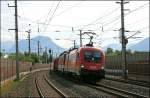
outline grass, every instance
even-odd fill
[[[1,92],[0,92],[2,96],[8,94],[12,89],[16,89],[17,87],[21,85],[21,81],[19,81],[13,80],[15,81],[11,80],[10,81],[6,81],[2,86],[1,84]]]
[[[4,94],[12,88],[12,81],[7,81],[2,85],[1,86],[1,94],[3,95]]]

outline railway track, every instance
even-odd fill
[[[106,80],[108,80],[120,82],[131,84],[145,87],[150,87],[150,83],[148,82],[139,81],[131,79],[125,79],[127,80],[123,79],[118,79],[106,78]]]
[[[56,97],[63,98],[67,98],[68,96],[62,92],[54,85],[47,79],[45,75],[43,75],[42,80],[43,82],[41,83],[45,82],[46,84],[46,85],[50,86],[45,88],[43,87],[42,86],[39,82],[38,78],[35,79],[35,82],[38,93],[40,97],[40,98],[51,97]],[[54,90],[56,92],[54,93],[58,93],[57,94],[57,96],[51,96],[50,93],[49,94],[46,90],[49,88],[50,88]],[[50,90],[48,91],[53,91],[51,90]],[[43,85],[45,85],[44,83]],[[52,93],[51,92],[51,94],[52,94]],[[56,95],[56,94],[55,94],[55,95]]]
[[[36,77],[35,82],[38,93],[40,97],[40,98],[44,98],[44,94],[42,92],[42,90],[41,90],[37,81],[37,79]]]
[[[54,85],[45,77],[44,76],[45,81],[58,93],[62,98],[68,98],[68,96],[64,93],[62,92]]]
[[[120,97],[123,98],[150,98],[147,96],[141,95],[137,93],[134,93],[120,89],[113,87],[112,87],[102,84],[90,85],[88,84],[87,86],[92,88],[95,89],[108,93],[116,96],[120,98]]]

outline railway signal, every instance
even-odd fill
[[[49,53],[51,54],[51,49],[49,49]]]

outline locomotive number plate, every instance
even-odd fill
[[[89,66],[90,69],[96,69],[96,66]]]

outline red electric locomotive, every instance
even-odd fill
[[[81,77],[88,78],[92,78],[100,80],[98,79],[106,77],[105,76],[104,65],[105,61],[105,57],[104,53],[101,49],[87,46],[84,47],[76,48],[75,48],[68,51],[66,51],[61,54],[60,54],[59,58],[57,58],[54,62],[54,70],[61,71],[61,72],[70,74],[77,75]]]

